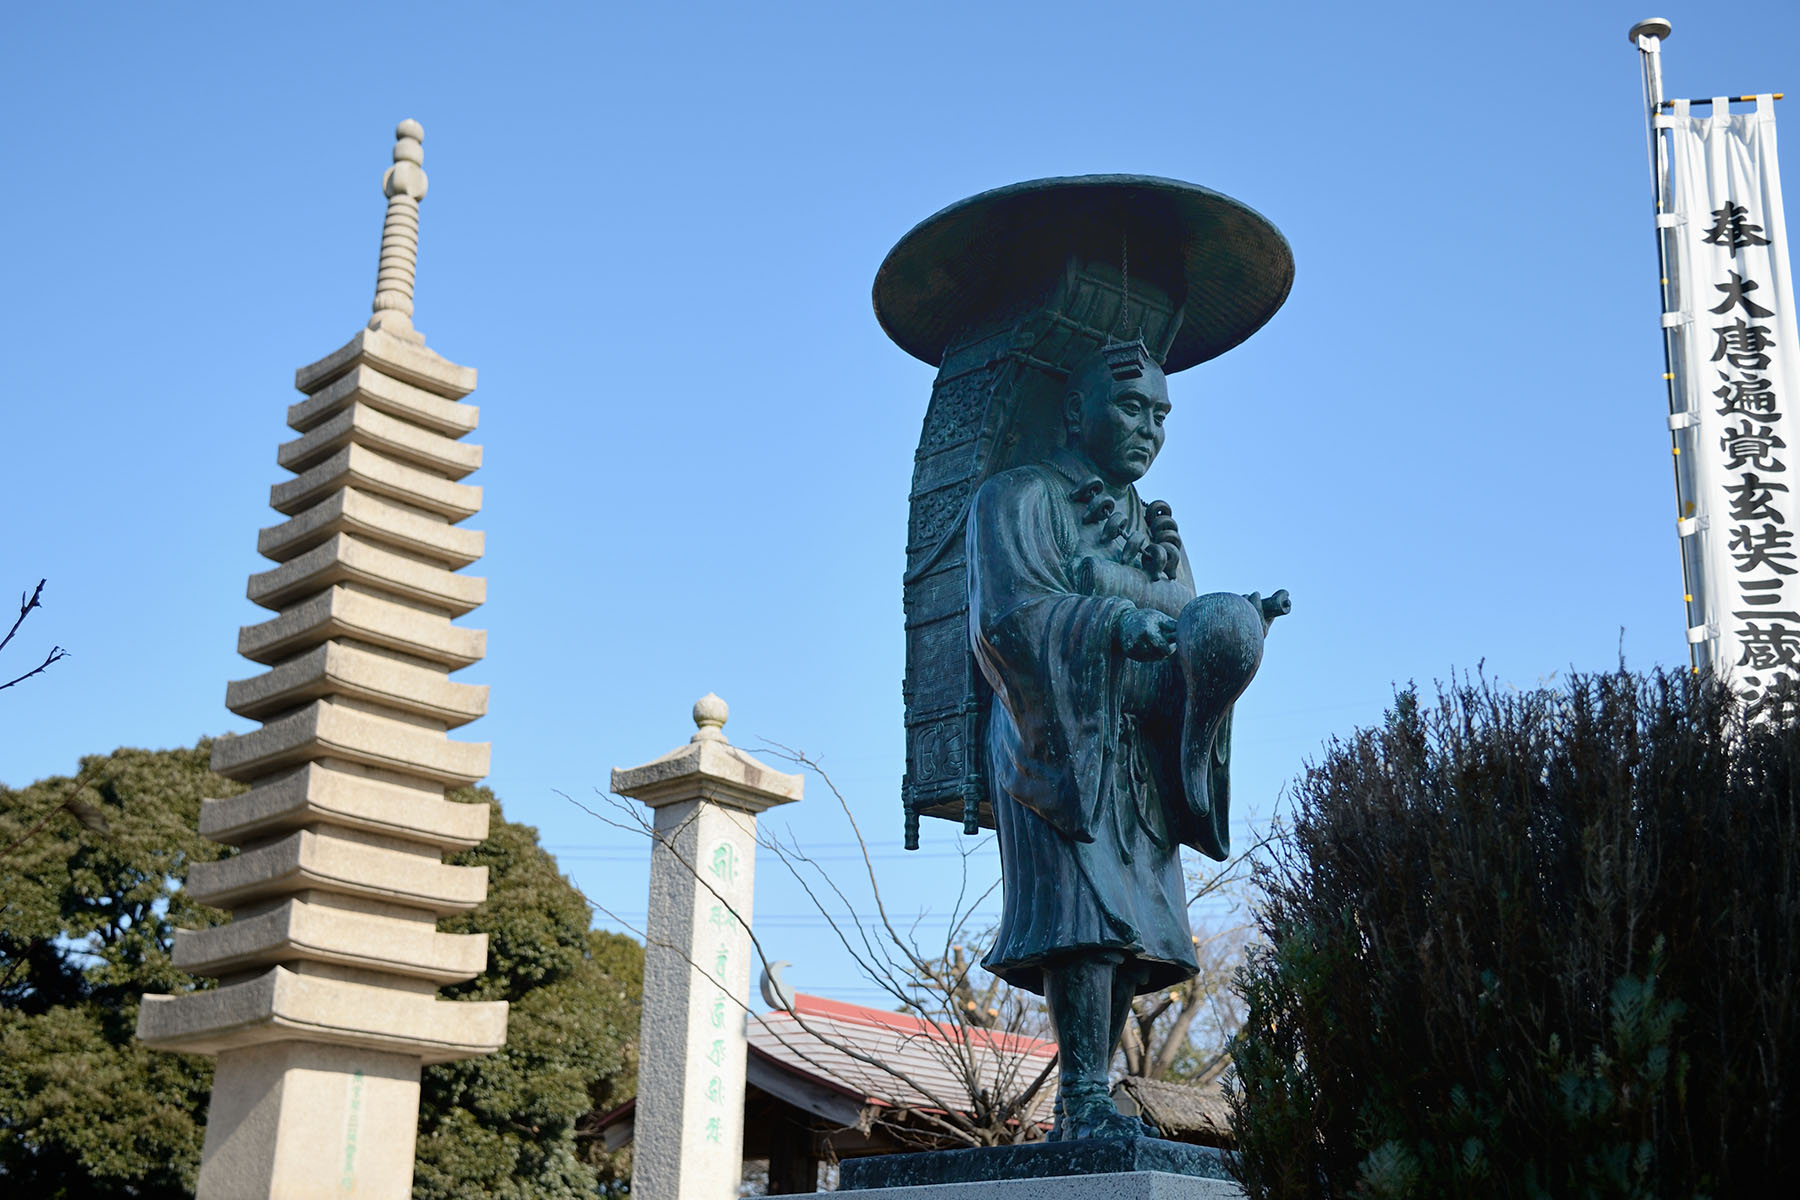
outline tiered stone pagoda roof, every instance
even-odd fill
[[[463,481],[481,465],[481,447],[460,440],[476,428],[475,372],[431,352],[411,323],[419,206],[426,187],[418,125],[404,122],[384,184],[389,200],[373,319],[346,346],[295,373],[304,399],[287,410],[296,437],[280,446],[276,461],[292,475],[271,487],[270,504],[284,519],[260,531],[256,548],[274,567],[249,577],[248,598],[274,615],[239,630],[238,652],[268,669],[227,686],[227,708],[262,728],[214,743],[213,770],[252,786],[240,796],[203,802],[199,829],[240,853],[191,868],[186,886],[193,898],[234,912],[227,926],[177,933],[173,961],[182,969],[220,981],[216,990],[144,998],[138,1037],[153,1047],[207,1053],[272,1042],[309,1041],[380,1050],[437,1062],[492,1052],[505,1041],[506,1004],[440,1002],[435,988],[478,975],[486,962],[486,936],[438,933],[437,918],[474,908],[486,895],[486,868],[444,865],[442,855],[480,843],[488,829],[488,808],[446,800],[445,790],[477,782],[488,772],[489,746],[446,736],[486,713],[488,689],[450,678],[485,654],[485,632],[456,623],[485,598],[485,580],[458,572],[482,556],[484,535],[461,525],[480,510],[481,488]]]

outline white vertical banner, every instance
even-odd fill
[[[1689,632],[1690,642],[1704,642],[1714,671],[1732,680],[1753,702],[1779,682],[1800,679],[1800,417],[1800,342],[1779,181],[1772,96],[1762,95],[1751,113],[1732,114],[1726,97],[1714,98],[1709,117],[1690,116],[1688,101],[1674,101],[1673,114],[1655,120],[1670,139],[1666,191],[1675,255],[1670,267],[1682,309],[1664,316],[1680,351],[1671,363],[1688,409],[1669,418],[1692,461],[1677,466],[1693,479],[1692,511],[1681,515],[1680,536],[1698,540],[1689,559],[1702,567],[1689,613],[1704,616]]]

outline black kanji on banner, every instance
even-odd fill
[[[1735,258],[1738,250],[1746,246],[1769,245],[1767,239],[1762,236],[1763,226],[1748,223],[1748,210],[1743,206],[1728,202],[1725,207],[1712,212],[1714,224],[1703,240],[1708,244],[1725,246]]]
[[[1731,615],[1744,622],[1737,634],[1739,657],[1729,664],[1755,704],[1773,687],[1800,678],[1800,616],[1787,601],[1785,580],[1800,573],[1800,554],[1776,495],[1790,490],[1779,478],[1787,473],[1786,442],[1777,430],[1784,414],[1769,369],[1776,344],[1772,325],[1758,323],[1776,315],[1754,297],[1763,287],[1739,256],[1740,249],[1770,244],[1746,205],[1729,202],[1712,212],[1713,224],[1701,241],[1727,250],[1734,261],[1712,287],[1723,298],[1707,311],[1730,319],[1709,329],[1716,339],[1712,358],[1721,386],[1711,393],[1723,403],[1715,412],[1727,420],[1717,441],[1726,478],[1721,485],[1731,526],[1723,531],[1731,561],[1736,595]]]
[[[1730,282],[1716,285],[1714,289],[1725,294],[1724,302],[1708,310],[1714,313],[1724,313],[1734,307],[1742,306],[1749,316],[1757,318],[1773,317],[1773,311],[1763,307],[1748,298],[1748,294],[1759,289],[1760,285],[1752,280],[1746,280],[1735,271],[1730,271]]]

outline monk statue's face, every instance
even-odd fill
[[[1071,445],[1089,459],[1102,479],[1114,487],[1134,483],[1147,472],[1164,443],[1164,420],[1171,409],[1164,372],[1152,362],[1144,364],[1143,373],[1134,378],[1118,380],[1103,362],[1077,374],[1069,401]]]

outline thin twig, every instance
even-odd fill
[[[29,597],[22,593],[19,613],[4,639],[0,639],[0,652],[6,648],[27,616],[32,610],[41,606],[41,593],[47,581],[41,578],[39,583]]]
[[[893,1079],[925,1104],[889,1104],[897,1121],[872,1113],[865,1120],[916,1139],[920,1125],[959,1144],[976,1145],[1027,1140],[1042,1128],[1028,1113],[1054,1068],[1055,1056],[1022,1093],[1016,1089],[1019,1070],[1031,1055],[1021,1044],[996,1039],[995,1031],[927,1018],[918,1034],[902,1035],[902,1043],[917,1041],[958,1080],[967,1097],[940,1097],[933,1087],[879,1055],[871,1054],[818,1028],[798,1012],[788,1012],[794,1026],[816,1042]],[[929,961],[896,929],[881,898],[870,852],[841,793],[813,760],[783,747],[781,753],[817,772],[836,797],[858,840],[885,937],[871,939],[868,925],[833,878],[798,846],[766,834],[756,839],[788,869],[865,975],[905,1007],[921,1008],[905,989],[923,979],[943,985],[928,969]],[[567,796],[563,797],[609,826],[646,837],[667,847],[682,870],[703,884],[746,931],[757,959],[766,971],[769,959],[752,925],[673,844],[676,831],[658,831],[622,798],[600,793],[609,805],[627,816],[621,821]],[[829,1077],[832,1073],[778,1027],[723,987],[736,1007],[796,1056]],[[656,941],[590,898],[589,903],[649,944],[674,951],[691,967],[716,983],[721,983],[683,948]],[[831,894],[857,925],[860,953],[821,895]],[[946,945],[962,932],[964,885]],[[998,885],[991,885],[970,906],[969,913]],[[1016,1025],[1023,1011],[1015,1004],[1012,1021]]]
[[[44,671],[51,665],[60,660],[69,656],[69,652],[60,646],[53,646],[46,658],[39,666],[1,685],[0,690],[9,688]]]
[[[756,955],[766,970],[769,960],[750,923],[729,899],[720,893],[703,875],[694,864],[686,860],[675,846],[675,836],[698,814],[691,814],[688,819],[667,834],[659,834],[639,817],[639,829],[667,847],[680,866],[716,898],[745,931]],[[852,1045],[832,1040],[807,1026],[798,1013],[789,1012],[804,1032],[852,1059],[884,1071],[909,1087],[929,1103],[950,1112],[957,1110],[939,1098],[924,1084],[880,1058],[868,1054]],[[729,988],[679,947],[657,942],[658,947],[674,950],[692,967],[717,986],[743,1011],[754,1019],[762,1019],[732,994]],[[603,815],[565,795],[567,800],[599,819],[608,821]],[[798,1048],[783,1040],[779,1031],[771,1030],[779,1041],[811,1063]],[[623,809],[624,802],[609,795],[608,801]],[[607,821],[617,827],[628,828],[617,822]],[[604,912],[609,912],[603,906],[595,905]],[[652,944],[646,933],[646,944]]]
[[[64,793],[62,798],[37,821],[0,852],[0,858],[7,856],[30,840],[60,812],[67,811],[85,826],[95,827],[91,821],[83,818],[74,806],[81,790],[85,787],[92,773],[92,769],[84,769],[71,783]],[[98,828],[103,833],[105,824],[102,816]]]

